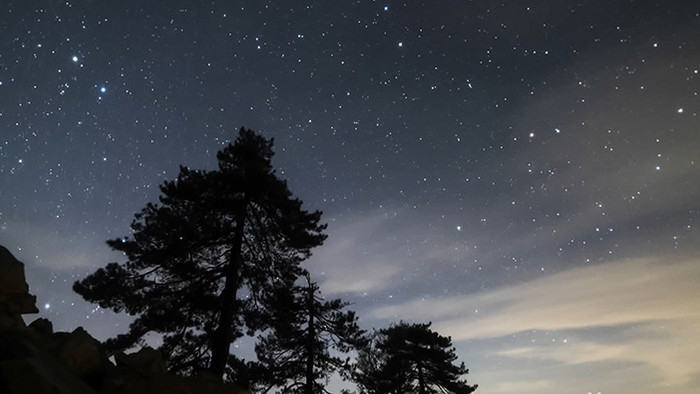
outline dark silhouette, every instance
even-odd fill
[[[371,336],[368,346],[360,351],[353,376],[362,393],[373,394],[382,394],[391,393],[395,394],[414,393],[425,394],[442,393],[467,394],[476,391],[477,385],[470,386],[461,377],[469,372],[462,363],[458,365],[454,364],[457,358],[450,337],[444,337],[430,329],[430,324],[409,324],[403,322],[381,330]]]
[[[337,299],[326,301],[320,296],[317,284],[311,281],[310,276],[306,274],[306,285],[295,287],[293,293],[283,287],[276,294],[276,298],[273,303],[277,309],[275,323],[272,331],[257,344],[256,351],[259,360],[267,375],[261,392],[265,392],[274,386],[282,387],[281,392],[289,393],[310,394],[327,393],[321,381],[328,378],[332,372],[340,370],[347,365],[348,360],[341,358],[341,354],[350,352],[363,343],[365,333],[357,326],[357,318],[353,311],[343,311],[349,304]]]
[[[302,272],[298,264],[309,256],[311,248],[323,244],[325,225],[319,225],[321,211],[307,212],[301,208],[303,202],[293,198],[285,182],[276,176],[271,165],[273,141],[241,128],[238,138],[217,154],[219,169],[212,171],[194,171],[182,166],[177,181],[166,181],[161,187],[160,204],[150,203],[134,217],[131,236],[108,241],[108,245],[126,255],[125,264],[111,263],[73,285],[74,290],[87,300],[118,312],[124,311],[137,317],[127,332],[105,343],[111,351],[129,348],[150,332],[161,334],[164,341],[160,349],[168,360],[170,371],[187,374],[205,368],[222,378],[226,369],[238,371],[246,364],[229,354],[230,344],[243,335],[265,327],[267,314],[260,313],[261,301],[275,288],[291,288]]]

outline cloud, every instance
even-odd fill
[[[414,300],[398,305],[377,307],[371,312],[374,318],[389,318],[395,316],[411,316],[417,320],[432,320],[437,331],[451,336],[456,341],[502,337],[532,330],[543,330],[557,332],[574,332],[578,330],[595,330],[607,327],[629,327],[616,343],[603,343],[585,336],[557,347],[538,345],[520,346],[498,352],[498,355],[513,358],[546,359],[570,365],[609,361],[623,361],[643,364],[654,369],[665,384],[686,384],[700,369],[695,360],[700,351],[700,345],[696,341],[700,326],[700,309],[696,306],[700,295],[700,263],[697,259],[675,262],[648,258],[623,260],[573,269],[520,284],[463,296]]]
[[[538,380],[536,381],[509,381],[496,383],[496,386],[489,388],[489,392],[494,394],[501,393],[518,393],[539,392],[552,386],[552,382],[545,380]]]
[[[343,217],[332,220],[329,226],[329,237],[325,244],[314,251],[314,255],[308,263],[311,267],[311,272],[320,274],[323,278],[321,285],[326,294],[342,293],[364,293],[386,288],[388,284],[400,273],[401,268],[397,263],[396,249],[397,238],[387,229],[395,225],[393,218],[377,211],[364,215],[358,215],[354,217]]]
[[[53,227],[48,225],[28,222],[8,221],[0,230],[0,242],[10,249],[14,255],[28,266],[35,266],[58,271],[69,271],[78,268],[92,268],[105,265],[110,262],[123,260],[121,253],[112,251],[106,244],[107,234],[92,233],[88,236],[83,236],[79,230],[64,226],[58,231]]]
[[[388,264],[385,260],[358,260],[351,262],[344,261],[337,265],[328,268],[327,277],[323,283],[323,287],[329,294],[340,293],[365,293],[384,288],[395,276],[399,274],[400,270],[397,266]]]

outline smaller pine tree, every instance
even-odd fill
[[[445,337],[430,329],[431,323],[423,324],[411,324],[400,322],[400,323],[374,333],[371,337],[367,347],[361,350],[353,374],[354,379],[363,393],[370,394],[383,394],[387,393],[400,394],[406,393],[435,394],[439,393],[468,394],[476,391],[477,385],[469,385],[462,377],[468,373],[463,363],[455,364],[457,357],[450,337]]]
[[[322,382],[334,372],[342,369],[348,364],[348,360],[341,357],[363,343],[364,333],[359,327],[354,311],[344,310],[349,304],[338,299],[327,301],[320,296],[318,285],[305,273],[306,285],[296,286],[290,291],[288,287],[280,287],[271,303],[270,309],[273,313],[273,328],[270,333],[259,341],[256,347],[257,356],[267,375],[263,382],[263,392],[273,386],[282,388],[282,392],[313,394],[326,392]]]

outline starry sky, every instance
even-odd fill
[[[700,4],[696,1],[490,1],[486,0],[382,1],[192,1],[4,0],[0,6],[0,242],[25,264],[31,293],[36,294],[41,312],[60,331],[82,326],[100,340],[126,330],[129,319],[95,307],[71,292],[71,283],[111,261],[124,261],[103,242],[127,234],[134,214],[159,195],[158,184],[175,177],[181,164],[197,169],[214,169],[216,151],[227,145],[243,125],[275,139],[275,167],[307,209],[322,209],[330,237],[306,264],[326,295],[351,300],[364,328],[383,327],[395,321],[432,322],[437,332],[452,336],[461,360],[470,368],[469,380],[484,394],[690,393],[700,385],[700,101]]]

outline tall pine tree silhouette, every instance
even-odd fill
[[[213,171],[194,171],[182,166],[177,181],[166,181],[161,187],[160,204],[150,203],[134,217],[131,236],[107,241],[110,247],[126,254],[126,263],[111,263],[73,285],[74,290],[86,299],[103,307],[137,316],[127,332],[107,341],[108,348],[114,351],[131,347],[149,333],[162,334],[162,349],[173,372],[187,374],[199,369],[207,369],[217,376],[223,377],[228,364],[240,367],[240,360],[230,358],[230,344],[245,333],[261,328],[260,300],[274,288],[292,287],[302,271],[298,265],[310,255],[310,249],[323,243],[325,225],[319,224],[321,213],[304,211],[300,200],[293,198],[285,182],[277,177],[271,165],[273,141],[242,128],[237,139],[217,154],[218,169]]]

